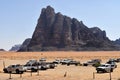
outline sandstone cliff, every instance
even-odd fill
[[[39,17],[37,25],[29,44],[27,45],[26,49],[23,49],[23,51],[45,51],[62,50],[66,51],[71,50],[78,50],[76,51],[85,50],[114,50],[116,48],[112,43],[106,36],[106,32],[104,31],[103,31],[97,27],[89,28],[81,21],[76,20],[78,19],[72,18],[71,18],[60,13],[61,12],[55,13],[54,9],[50,6],[47,6],[47,8],[44,8],[42,9],[40,17]]]
[[[27,38],[22,44],[19,49],[18,51],[27,51],[27,47],[31,40],[31,38]]]
[[[21,45],[22,44],[18,44],[13,46],[12,47],[9,51],[18,51],[20,49]]]

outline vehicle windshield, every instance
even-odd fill
[[[105,67],[105,65],[101,65],[101,67]]]
[[[108,67],[110,65],[101,65],[101,67]]]
[[[13,67],[15,67],[15,65],[12,65],[8,66],[8,68]]]

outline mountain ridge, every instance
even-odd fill
[[[36,26],[35,30],[31,39],[25,50],[22,51],[68,51],[73,50],[73,51],[90,50],[116,50],[117,48],[109,39],[106,35],[106,32],[101,30],[101,29],[97,27],[89,28],[81,21],[79,21],[75,18],[71,18],[67,16],[60,13],[61,12],[55,13],[54,9],[50,6],[46,6],[48,7],[42,9],[41,14],[38,20],[38,22]]]

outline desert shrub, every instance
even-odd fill
[[[97,67],[98,67],[102,64],[99,63],[97,63],[92,66]]]

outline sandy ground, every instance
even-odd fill
[[[84,52],[72,52],[74,51],[65,52],[59,51],[61,52],[0,52],[0,80],[10,80],[9,78],[10,76],[9,74],[3,73],[3,61],[4,61],[6,66],[13,64],[25,64],[28,60],[32,59],[36,59],[38,60],[43,57],[47,58],[47,61],[52,61],[58,58],[59,59],[70,58],[74,58],[72,59],[77,60],[81,62],[82,63],[87,61],[87,60],[99,58],[100,59],[102,59],[102,63],[106,62],[109,58],[120,58],[120,52],[118,51],[106,51]],[[96,73],[96,71],[94,67],[90,66],[85,67],[83,66],[78,66],[70,65],[72,66],[60,65],[56,65],[58,66],[54,69],[50,69],[43,71],[39,70],[39,76],[38,73],[34,73],[33,72],[32,77],[30,72],[25,72],[22,76],[22,78],[21,79],[19,74],[11,74],[12,78],[11,80],[110,80],[109,77],[109,73],[104,73],[100,74]],[[118,80],[120,77],[120,63],[117,63],[118,67],[115,69],[111,75],[112,75],[112,80]],[[95,79],[93,79],[93,71],[95,74]],[[67,73],[66,77],[64,77],[65,72],[67,72]]]

